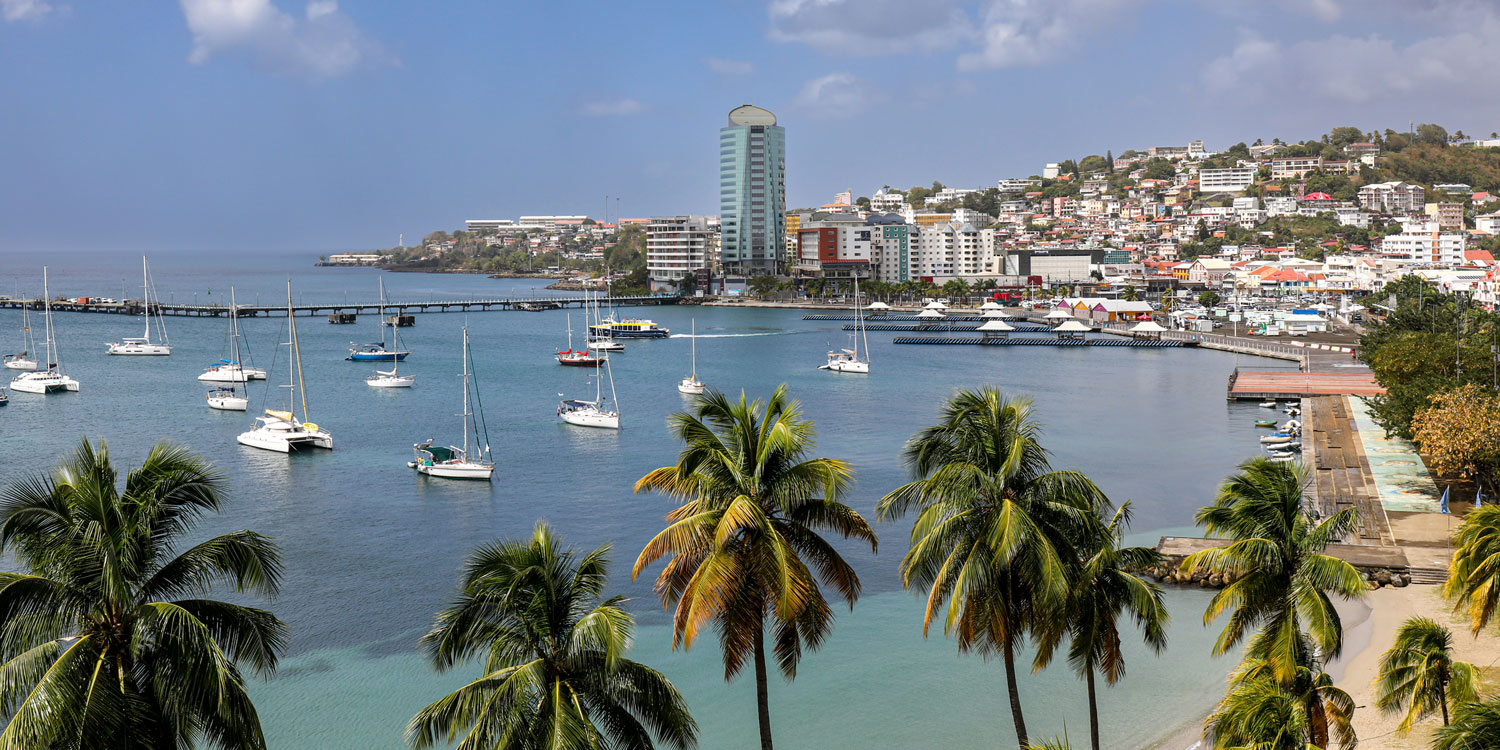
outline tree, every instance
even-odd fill
[[[1423,123],[1416,126],[1415,137],[1417,143],[1441,146],[1446,146],[1449,141],[1447,130],[1439,125],[1431,123]]]
[[[242,666],[264,677],[273,673],[286,641],[286,626],[267,610],[205,598],[217,584],[232,584],[237,592],[275,596],[282,572],[278,549],[269,539],[249,530],[226,533],[181,549],[202,516],[221,510],[225,478],[210,464],[171,443],[157,443],[139,467],[129,472],[121,491],[105,444],[84,441],[48,474],[15,479],[0,494],[0,551],[28,572],[0,572],[0,647],[6,660],[0,694],[7,718],[0,748],[179,748],[201,744],[222,748],[266,748],[258,716],[245,689]]]
[[[1341,653],[1343,630],[1339,616],[1328,596],[1331,592],[1345,599],[1362,598],[1367,588],[1359,571],[1346,561],[1324,554],[1325,547],[1357,529],[1357,511],[1346,507],[1314,525],[1302,511],[1301,504],[1308,475],[1301,466],[1255,458],[1240,464],[1239,471],[1222,482],[1214,503],[1199,510],[1194,519],[1210,536],[1231,539],[1230,545],[1194,553],[1184,560],[1183,567],[1189,573],[1200,568],[1233,580],[1215,593],[1203,617],[1206,625],[1228,612],[1229,618],[1214,647],[1214,655],[1224,655],[1248,636],[1252,628],[1262,628],[1250,639],[1246,654],[1267,661],[1276,680],[1289,686],[1298,669],[1311,661],[1303,642],[1304,631],[1323,658],[1335,658]]]
[[[1500,700],[1490,700],[1480,703],[1472,703],[1456,706],[1453,723],[1438,730],[1432,750],[1473,750],[1500,747]]]
[[[1127,285],[1123,291],[1122,298],[1126,301],[1139,301],[1140,297],[1138,289],[1133,285]]]
[[[1391,647],[1383,654],[1376,683],[1378,694],[1376,705],[1387,715],[1406,711],[1397,731],[1403,734],[1419,721],[1437,711],[1441,712],[1444,726],[1449,725],[1449,704],[1478,701],[1478,672],[1471,663],[1453,660],[1451,632],[1431,619],[1418,616],[1407,619],[1398,631]]]
[[[483,675],[421,710],[408,724],[407,735],[414,748],[450,747],[457,741],[460,749],[527,748],[538,750],[593,750],[600,747],[653,748],[653,735],[671,748],[695,748],[697,729],[683,697],[661,673],[625,657],[635,625],[620,596],[606,598],[609,544],[581,555],[564,544],[545,522],[538,522],[529,540],[496,542],[480,546],[466,560],[458,599],[440,613],[420,644],[436,669],[443,672],[484,656]]]
[[[1207,308],[1211,308],[1219,304],[1222,299],[1220,295],[1216,291],[1210,290],[1206,290],[1198,295],[1198,300],[1199,304]]]
[[[777,278],[770,275],[757,275],[750,278],[747,283],[749,290],[753,295],[763,298],[769,295],[774,289],[777,283]]]
[[[1012,716],[1020,748],[1026,748],[1028,739],[1015,673],[1015,652],[1029,632],[1038,632],[1064,611],[1069,585],[1067,563],[1079,558],[1072,542],[1092,532],[1108,503],[1102,491],[1082,473],[1051,469],[1030,400],[1006,396],[987,386],[978,390],[962,390],[943,404],[938,423],[916,432],[903,451],[903,458],[915,479],[884,496],[877,505],[877,518],[881,521],[916,514],[909,549],[900,566],[903,586],[928,589],[924,636],[942,608],[944,633],[957,639],[960,652],[1000,653],[1003,661]]]
[[[835,458],[807,458],[814,445],[814,428],[782,384],[767,401],[748,403],[743,392],[737,402],[714,390],[698,398],[694,413],[678,412],[669,418],[670,432],[685,445],[676,464],[651,471],[636,483],[635,492],[657,491],[682,502],[666,517],[669,525],[646,545],[633,567],[632,579],[662,557],[670,557],[655,584],[665,608],[675,601],[673,645],[690,648],[710,619],[717,624],[726,680],[734,678],[748,658],[753,658],[762,750],[772,750],[765,648],[765,628],[773,629],[775,654],[783,676],[794,680],[803,651],[816,650],[828,636],[834,617],[817,579],[833,589],[852,608],[862,588],[856,572],[819,532],[828,531],[877,546],[876,535],[863,517],[842,502],[853,480],[848,462]]]
[[[1500,559],[1500,505],[1487,504],[1469,511],[1452,536],[1453,552],[1443,593],[1459,609],[1467,610],[1472,631],[1476,634],[1493,620],[1497,607],[1500,603],[1500,581],[1496,581],[1497,570],[1494,562]]]
[[[1434,394],[1429,399],[1430,406],[1417,410],[1412,420],[1412,437],[1422,449],[1431,470],[1445,476],[1455,476],[1477,482],[1493,496],[1500,490],[1497,474],[1500,469],[1500,400],[1487,388],[1475,383],[1469,383],[1451,390]]]
[[[963,280],[958,278],[953,278],[943,284],[942,291],[949,299],[958,300],[968,296],[970,292],[970,287],[968,283]]]
[[[1166,647],[1166,626],[1171,618],[1164,605],[1162,588],[1136,573],[1160,565],[1162,558],[1154,547],[1122,547],[1124,532],[1129,523],[1130,502],[1122,504],[1108,524],[1100,523],[1078,549],[1081,558],[1076,564],[1063,618],[1052,618],[1053,628],[1043,628],[1038,660],[1044,666],[1050,658],[1051,651],[1065,634],[1069,641],[1068,660],[1073,669],[1084,677],[1088,694],[1091,744],[1093,750],[1100,750],[1099,723],[1095,678],[1096,673],[1101,674],[1107,685],[1113,685],[1126,674],[1118,620],[1127,613],[1141,630],[1145,641],[1158,654]]]
[[[1332,679],[1316,660],[1296,668],[1294,677],[1286,684],[1274,676],[1275,669],[1263,659],[1251,656],[1244,660],[1229,676],[1230,689],[1204,724],[1204,737],[1216,748],[1235,748],[1241,750],[1304,750],[1308,748],[1327,748],[1331,735],[1343,750],[1352,750],[1358,742],[1351,722],[1356,704],[1346,692],[1335,686]]]

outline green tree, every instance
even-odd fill
[[[1139,301],[1140,297],[1138,289],[1133,285],[1127,285],[1123,291],[1122,298],[1126,301]]]
[[[734,678],[749,658],[753,659],[762,750],[772,750],[765,645],[766,629],[772,629],[775,655],[783,676],[794,680],[803,651],[816,650],[829,635],[834,615],[819,585],[818,578],[852,607],[862,589],[857,573],[819,532],[828,531],[877,546],[876,534],[862,516],[842,502],[853,480],[848,462],[831,458],[807,458],[814,445],[814,428],[782,384],[767,401],[732,400],[713,390],[698,398],[694,413],[678,412],[669,417],[669,430],[684,445],[677,464],[652,470],[635,484],[635,492],[656,491],[682,502],[666,517],[669,525],[646,545],[633,567],[632,579],[662,557],[671,557],[655,582],[665,608],[676,602],[673,626],[674,646],[689,648],[711,620],[717,624],[726,680]]]
[[[1383,653],[1376,684],[1378,695],[1376,705],[1387,715],[1406,711],[1397,731],[1405,734],[1417,722],[1437,711],[1441,712],[1444,726],[1449,725],[1449,704],[1478,701],[1478,673],[1472,664],[1453,659],[1451,632],[1431,619],[1418,616],[1408,618],[1398,631],[1391,647]]]
[[[943,284],[942,289],[942,293],[951,299],[957,301],[967,297],[970,292],[970,287],[968,283],[963,280],[958,278],[953,278]]]
[[[1345,508],[1314,525],[1303,512],[1301,505],[1308,476],[1301,466],[1255,458],[1241,464],[1238,472],[1222,482],[1214,503],[1199,510],[1194,519],[1211,536],[1232,540],[1227,546],[1200,551],[1184,559],[1183,568],[1190,573],[1200,568],[1231,580],[1214,595],[1203,617],[1206,625],[1228,612],[1228,620],[1213,649],[1215,656],[1227,653],[1259,626],[1260,630],[1248,641],[1247,654],[1266,661],[1277,681],[1289,686],[1299,668],[1311,662],[1302,637],[1305,632],[1323,658],[1336,658],[1342,650],[1343,627],[1328,594],[1348,599],[1362,598],[1367,588],[1359,571],[1346,561],[1324,554],[1327,545],[1356,530],[1358,518],[1354,508]]]
[[[1432,750],[1474,750],[1500,747],[1500,700],[1490,700],[1485,702],[1464,704],[1456,707],[1452,724],[1439,729],[1436,735]]]
[[[1210,308],[1214,307],[1222,301],[1222,297],[1216,291],[1210,290],[1206,290],[1198,296],[1198,303],[1205,307]]]
[[[1163,558],[1154,547],[1122,547],[1125,528],[1129,525],[1130,502],[1122,504],[1108,523],[1089,529],[1092,533],[1077,547],[1081,560],[1076,563],[1064,616],[1051,619],[1052,628],[1043,627],[1038,661],[1045,666],[1053,649],[1065,634],[1069,642],[1067,658],[1073,669],[1084,677],[1088,694],[1091,744],[1093,750],[1100,750],[1099,722],[1095,675],[1102,675],[1107,685],[1113,685],[1126,674],[1119,620],[1126,615],[1139,627],[1148,646],[1158,654],[1167,646],[1166,626],[1171,618],[1164,605],[1162,588],[1136,572],[1159,566]]]
[[[206,514],[221,510],[225,480],[211,465],[179,447],[159,442],[119,489],[106,445],[84,442],[48,474],[15,479],[0,494],[0,551],[28,572],[0,572],[0,647],[6,660],[0,694],[7,720],[0,744],[6,750],[46,748],[179,748],[201,744],[223,748],[266,748],[259,718],[245,689],[242,666],[269,677],[285,647],[286,627],[267,610],[205,598],[218,584],[231,584],[237,592],[275,596],[282,572],[278,551],[270,539],[250,531],[236,531],[186,547],[186,538]]]
[[[467,558],[457,600],[438,614],[434,626],[422,639],[420,645],[439,672],[484,658],[482,675],[420,711],[407,726],[408,739],[414,748],[450,747],[456,742],[459,749],[520,748],[539,750],[595,750],[601,747],[653,748],[653,737],[676,749],[696,747],[697,728],[681,695],[661,673],[626,658],[635,620],[623,609],[624,597],[603,598],[608,584],[608,544],[581,555],[564,544],[545,522],[538,522],[529,540],[496,542],[480,546]]]
[[[1493,620],[1500,601],[1500,583],[1496,561],[1500,559],[1500,505],[1488,504],[1473,509],[1466,515],[1452,536],[1453,552],[1443,593],[1457,608],[1466,610],[1470,618],[1471,630],[1476,634]]]
[[[1332,679],[1315,660],[1297,668],[1294,677],[1285,684],[1274,676],[1275,669],[1263,659],[1249,657],[1231,673],[1229,690],[1205,723],[1204,736],[1216,748],[1234,748],[1238,750],[1299,750],[1328,748],[1330,736],[1345,750],[1352,750],[1358,742],[1351,722],[1356,704],[1346,692],[1335,686]]]
[[[1029,744],[1015,673],[1015,653],[1028,633],[1043,632],[1047,623],[1064,612],[1069,587],[1068,562],[1079,558],[1072,542],[1092,532],[1109,501],[1096,485],[1080,472],[1053,470],[1039,440],[1041,429],[1028,399],[1005,396],[995,388],[961,391],[943,404],[938,423],[918,431],[907,443],[902,457],[916,479],[887,494],[877,505],[877,518],[885,520],[916,514],[908,551],[901,563],[902,585],[928,590],[924,636],[935,618],[942,617],[945,634],[957,639],[960,652],[1000,653],[1005,668],[1010,708],[1020,748]]]
[[[769,275],[757,275],[750,278],[747,283],[749,291],[755,296],[763,298],[767,296],[775,289],[777,282],[777,277]]]

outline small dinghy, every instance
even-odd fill
[[[1276,420],[1255,420],[1253,424],[1257,427],[1276,427],[1277,425]]]
[[[1272,400],[1260,402],[1259,406],[1263,408],[1274,409],[1277,405],[1277,401]]]

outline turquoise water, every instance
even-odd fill
[[[578,547],[613,543],[617,590],[629,597],[641,623],[635,657],[662,668],[687,693],[707,748],[749,747],[754,733],[753,686],[745,679],[726,685],[711,643],[676,654],[648,581],[629,582],[627,567],[671,505],[660,497],[632,495],[632,480],[676,457],[663,420],[687,403],[674,387],[687,368],[689,322],[697,318],[699,377],[712,387],[763,395],[784,381],[819,426],[819,453],[850,459],[859,474],[850,502],[863,513],[906,476],[896,457],[902,443],[955,388],[989,384],[1034,396],[1058,467],[1084,469],[1117,501],[1134,499],[1138,537],[1180,532],[1238,460],[1258,452],[1255,405],[1226,404],[1223,393],[1235,355],[1207,351],[892,346],[889,334],[871,337],[874,376],[843,376],[817,371],[828,347],[846,340],[836,322],[803,322],[799,311],[679,307],[635,311],[673,329],[673,339],[631,342],[613,361],[625,429],[618,433],[565,426],[555,418],[557,394],[592,394],[590,373],[555,365],[551,352],[565,345],[563,313],[421,314],[402,340],[414,353],[400,368],[419,379],[411,391],[370,389],[361,382],[376,366],[343,361],[349,342],[372,339],[372,315],[353,326],[331,326],[321,318],[298,319],[312,418],[333,433],[337,450],[289,458],[236,445],[247,416],[208,410],[196,374],[221,355],[225,320],[168,319],[174,354],[169,358],[109,358],[103,344],[139,328],[131,317],[58,313],[56,317],[67,372],[82,382],[82,393],[45,397],[17,393],[0,413],[0,445],[13,459],[0,468],[0,480],[43,467],[85,435],[108,440],[118,462],[133,464],[160,437],[181,441],[215,460],[230,477],[233,501],[203,532],[249,527],[277,537],[289,567],[283,594],[272,607],[292,628],[292,649],[279,676],[253,689],[274,748],[400,748],[402,726],[414,711],[465,679],[465,673],[434,676],[412,651],[415,640],[451,593],[462,556],[483,540],[524,535],[544,517]],[[921,639],[921,603],[900,590],[896,573],[909,525],[882,525],[880,554],[844,544],[867,592],[852,613],[844,610],[825,650],[807,658],[796,684],[773,681],[774,723],[781,748],[895,747],[990,744],[1010,733],[1000,665],[962,655],[938,634]],[[1211,706],[1228,664],[1207,657],[1212,634],[1199,625],[1204,594],[1177,590],[1170,595],[1176,619],[1168,656],[1159,660],[1133,645],[1127,682],[1102,698],[1108,747],[1141,747]],[[377,270],[310,268],[311,256],[247,254],[232,260],[153,256],[153,271],[164,298],[225,300],[231,279],[244,303],[277,299],[289,273],[300,300],[373,299]],[[413,441],[457,439],[459,328],[468,321],[498,469],[495,484],[445,482],[418,477],[405,466]],[[1034,732],[1087,731],[1081,684],[1060,664],[1020,683]],[[457,276],[386,274],[391,299],[531,295],[536,282]],[[132,258],[62,258],[52,269],[56,294],[113,296],[139,272]],[[243,324],[257,364],[269,366],[284,320],[260,319]],[[3,266],[29,292],[40,288],[40,272],[1,254]],[[12,350],[20,313],[0,310],[0,351]],[[252,409],[262,407],[265,385],[252,385]]]

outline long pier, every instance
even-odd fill
[[[397,315],[420,312],[461,312],[581,308],[591,300],[582,296],[542,298],[486,298],[454,300],[398,301],[342,302],[295,304],[290,307],[294,314],[312,316],[332,314],[374,313],[383,309],[388,314]],[[75,302],[53,301],[50,306],[55,311],[134,315],[144,315],[143,306],[138,302],[107,304],[82,304]],[[228,305],[186,305],[153,302],[151,308],[153,313],[183,317],[219,317],[228,315]],[[640,295],[594,299],[601,305],[628,306],[672,305],[680,302],[678,297]],[[271,317],[288,315],[287,305],[237,305],[238,317]],[[41,310],[43,304],[41,300],[0,299],[0,308]]]

